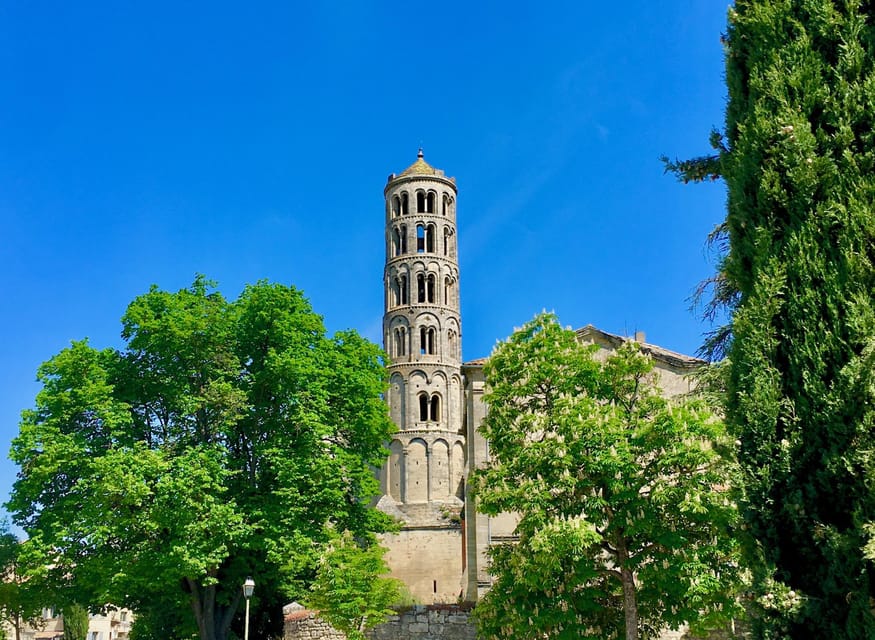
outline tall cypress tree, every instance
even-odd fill
[[[875,521],[875,165],[875,2],[858,0],[737,0],[730,12],[726,41],[728,101],[725,136],[717,163],[698,162],[698,170],[716,167],[728,186],[728,252],[722,265],[723,292],[732,291],[732,337],[728,353],[731,360],[727,419],[736,432],[743,469],[744,513],[754,542],[751,546],[759,614],[755,629],[759,638],[875,638],[875,564],[865,556],[867,524]],[[674,166],[694,179],[696,164]]]

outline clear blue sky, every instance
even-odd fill
[[[626,333],[644,329],[650,342],[692,354],[706,328],[687,308],[691,289],[714,268],[704,247],[705,236],[724,215],[725,189],[721,183],[683,186],[664,173],[658,156],[687,157],[708,153],[708,132],[722,124],[725,93],[721,43],[728,3],[711,0],[596,2],[263,2],[81,2],[0,2],[0,290],[2,294],[0,365],[0,450],[7,451],[22,409],[33,404],[36,367],[70,342],[87,336],[96,347],[119,346],[120,318],[128,302],[153,284],[172,291],[188,285],[198,271],[217,281],[228,298],[259,278],[292,284],[304,290],[330,330],[353,328],[380,342],[384,248],[382,191],[388,175],[412,164],[421,143],[427,161],[457,179],[464,358],[487,356],[495,343],[542,309],[555,310],[564,324]],[[0,460],[0,500],[6,500],[16,470],[10,461]]]

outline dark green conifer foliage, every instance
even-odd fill
[[[63,610],[63,640],[86,640],[88,635],[89,621],[89,614],[86,608],[77,604],[73,604]]]
[[[740,461],[744,467],[745,517],[755,543],[751,548],[760,616],[756,633],[761,638],[875,638],[875,565],[865,557],[866,524],[875,520],[875,301],[875,3],[856,0],[737,0],[728,20],[726,77],[729,91],[724,148],[720,154],[720,171],[728,186],[728,252],[720,274],[735,293],[727,418],[738,437]]]

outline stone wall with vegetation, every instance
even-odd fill
[[[458,605],[417,605],[392,617],[385,623],[369,631],[367,635],[374,640],[477,640],[476,629],[470,615],[470,606]],[[285,625],[284,640],[343,640],[344,636],[316,616],[313,611],[299,610],[285,615]]]
[[[367,634],[370,640],[477,640],[476,628],[471,615],[471,605],[438,605],[419,605],[393,616],[385,623],[371,630]],[[285,620],[284,640],[345,640],[345,636],[318,617],[315,612],[304,609],[296,609],[286,613]],[[735,640],[748,636],[742,629],[734,629],[723,632],[716,632],[708,636],[707,640]],[[703,640],[690,634],[684,629],[676,631],[666,630],[660,636],[660,640]]]

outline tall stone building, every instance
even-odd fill
[[[387,397],[390,415],[398,430],[389,446],[390,455],[380,474],[382,495],[377,506],[402,522],[401,532],[384,537],[391,573],[405,582],[415,598],[423,604],[477,600],[491,583],[486,567],[486,552],[490,544],[512,539],[516,521],[512,513],[493,518],[478,513],[465,491],[467,473],[488,461],[488,444],[477,430],[485,414],[483,360],[462,361],[456,210],[457,190],[455,179],[427,164],[421,149],[415,162],[399,174],[390,174],[385,189],[384,349],[390,357],[390,385]],[[644,343],[643,334],[635,337],[653,357],[665,393],[672,395],[690,390],[685,376],[701,361]],[[627,339],[588,326],[578,331],[580,341],[598,344],[605,355]]]

